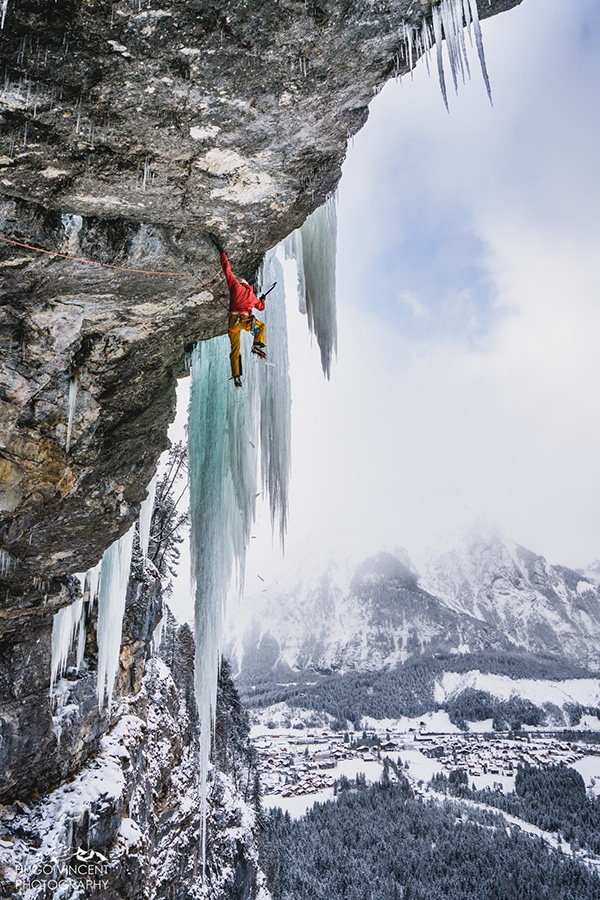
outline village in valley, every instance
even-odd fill
[[[415,788],[426,791],[429,780],[438,773],[448,774],[459,768],[465,771],[471,784],[478,789],[486,787],[506,793],[514,790],[514,780],[518,767],[528,765],[540,767],[561,763],[579,769],[590,791],[600,792],[600,745],[564,741],[557,734],[505,733],[484,732],[434,733],[426,730],[424,722],[407,732],[388,728],[357,732],[336,732],[326,728],[253,728],[252,741],[258,753],[265,805],[282,807],[298,814],[310,807],[315,800],[324,800],[334,796],[336,783],[341,777],[354,778],[361,772],[369,782],[380,780],[386,757],[395,764],[390,770],[391,777],[400,769]]]

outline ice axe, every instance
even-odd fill
[[[260,300],[264,300],[271,291],[276,287],[277,283],[278,282],[274,282],[272,286],[263,294],[262,294]]]

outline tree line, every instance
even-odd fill
[[[517,767],[514,792],[505,795],[497,791],[469,788],[467,774],[464,769],[457,768],[447,777],[442,773],[436,774],[431,781],[435,789],[454,796],[468,798],[516,816],[535,825],[545,831],[557,833],[577,849],[582,847],[600,855],[600,799],[587,794],[583,778],[575,769],[562,765],[553,765],[541,769],[527,765]]]

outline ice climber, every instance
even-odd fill
[[[264,296],[257,297],[249,283],[234,276],[227,256],[219,239],[213,234],[209,234],[210,239],[220,254],[221,265],[225,276],[230,296],[229,309],[228,332],[231,346],[230,359],[232,377],[236,387],[242,387],[242,363],[240,350],[241,330],[252,332],[253,340],[251,352],[266,360],[266,326],[252,314],[254,308],[260,311],[265,310],[265,303]]]

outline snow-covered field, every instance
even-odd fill
[[[266,795],[263,799],[263,807],[268,808],[279,807],[289,812],[292,818],[298,818],[305,814],[316,802],[325,802],[334,798],[334,788],[330,787],[313,794],[309,794],[286,797],[280,795]],[[377,761],[365,761],[358,759],[342,760],[331,774],[338,779],[344,776],[351,780],[355,779],[357,774],[364,773],[368,784],[380,780],[383,769],[383,765]]]
[[[416,717],[401,717],[397,719],[375,719],[367,716],[362,718],[362,727],[367,730],[374,730],[380,733],[386,731],[399,734],[415,732],[454,734],[460,733],[460,729],[450,721],[448,714],[444,709],[433,712],[428,712]]]
[[[589,792],[591,792],[596,796],[600,796],[600,757],[596,756],[588,756],[577,761],[570,766],[582,775],[582,776]]]
[[[435,701],[440,704],[468,689],[474,689],[484,691],[501,700],[507,700],[517,696],[531,701],[537,706],[543,707],[547,702],[562,708],[565,703],[578,703],[583,706],[591,706],[596,707],[600,705],[600,680],[595,678],[585,679],[571,679],[560,681],[525,679],[513,679],[508,676],[481,672],[477,669],[465,673],[445,672],[435,687]],[[595,717],[590,717],[590,726],[600,730],[600,721]]]

